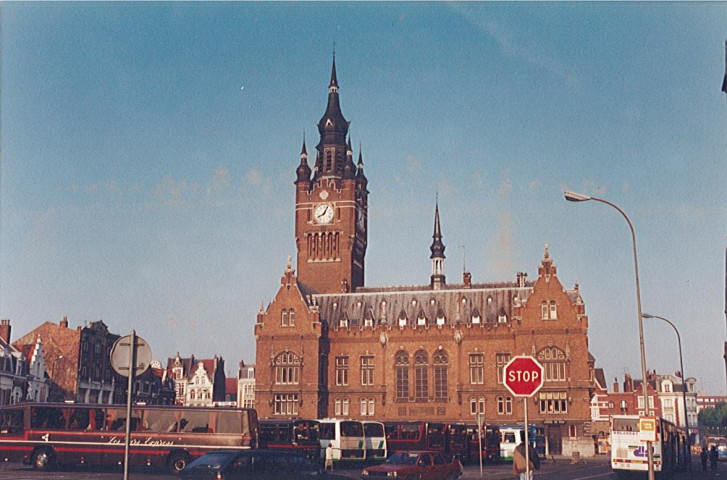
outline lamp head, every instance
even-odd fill
[[[592,199],[592,197],[585,195],[569,191],[565,191],[564,194],[566,200],[569,201],[574,202],[578,202],[587,201]]]
[[[655,316],[647,313],[642,312],[641,316],[644,318],[655,318]]]

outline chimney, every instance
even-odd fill
[[[517,287],[521,288],[525,287],[525,280],[527,276],[527,273],[523,272],[518,272],[516,275],[517,283]]]
[[[59,325],[64,328],[68,328],[68,321],[66,316],[64,316]]]
[[[4,341],[4,342],[8,344],[10,343],[11,327],[9,319],[0,320],[0,339]]]
[[[614,380],[613,388],[613,392],[615,393],[619,393],[619,385],[618,380],[616,377]]]
[[[471,273],[469,272],[463,272],[463,278],[464,288],[469,289],[471,288]]]

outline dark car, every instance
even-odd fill
[[[366,468],[361,472],[361,480],[386,477],[407,480],[456,480],[462,473],[462,465],[457,459],[446,457],[439,452],[421,451],[413,451],[407,452],[401,451],[390,455],[385,462],[379,465]]]
[[[268,449],[249,449],[245,450],[218,450],[210,452],[196,459],[180,472],[177,479],[182,480],[212,479],[219,480],[268,480],[301,479],[317,477],[321,475],[321,466],[319,460],[307,457],[303,452]]]

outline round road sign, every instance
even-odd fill
[[[118,374],[127,377],[129,376],[129,361],[132,335],[128,335],[118,339],[114,344],[110,353],[110,361],[113,368]],[[133,371],[133,378],[144,372],[149,366],[152,359],[151,349],[148,343],[142,338],[136,335],[133,335],[135,346],[135,363]]]
[[[514,396],[523,397],[531,397],[542,387],[544,379],[544,371],[542,366],[535,358],[528,356],[516,356],[504,367],[504,381],[505,385]]]

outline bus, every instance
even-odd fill
[[[648,471],[648,455],[646,447],[647,443],[639,439],[639,415],[613,415],[611,421],[611,469],[618,474],[629,472]],[[654,472],[675,472],[686,467],[690,459],[687,434],[686,430],[660,417],[653,417],[656,419],[657,441],[652,443],[653,462]]]
[[[521,443],[520,436],[524,429],[524,425],[499,425],[500,437],[500,460],[511,462],[513,458],[513,453],[516,446]],[[546,454],[546,441],[543,427],[533,425],[529,425],[528,432],[528,439],[530,443],[534,448],[540,458],[545,458]]]
[[[259,446],[264,448],[290,450],[301,450],[308,456],[317,459],[320,455],[320,437],[319,422],[315,420],[296,419],[292,420],[275,420],[259,419],[259,426],[260,430],[259,437]]]
[[[126,434],[126,406],[64,403],[25,403],[0,408],[0,460],[22,462],[42,471],[61,465],[91,464],[97,466],[123,465]],[[194,458],[214,449],[235,449],[256,448],[258,443],[258,423],[255,409],[133,405],[130,420],[129,466],[165,467],[175,473],[180,471]]]
[[[500,445],[501,441],[501,436],[499,427],[494,425],[483,425],[481,444],[483,461],[489,463],[500,463],[501,449]],[[473,424],[469,439],[470,447],[469,447],[472,457],[471,462],[479,462],[479,454],[477,453],[480,446],[480,441],[477,434],[476,425]]]
[[[446,453],[447,447],[447,437],[448,424],[439,422],[409,421],[402,422],[384,422],[386,434],[387,444],[389,451],[409,451],[424,450],[435,451]]]
[[[365,442],[365,460],[374,462],[386,460],[388,454],[387,443],[386,438],[384,424],[380,422],[365,420],[362,422],[364,430]]]
[[[325,450],[328,445],[332,444],[334,462],[349,461],[364,461],[366,457],[364,427],[362,422],[354,420],[334,419],[319,419],[320,444],[321,450],[321,458],[325,458]]]

